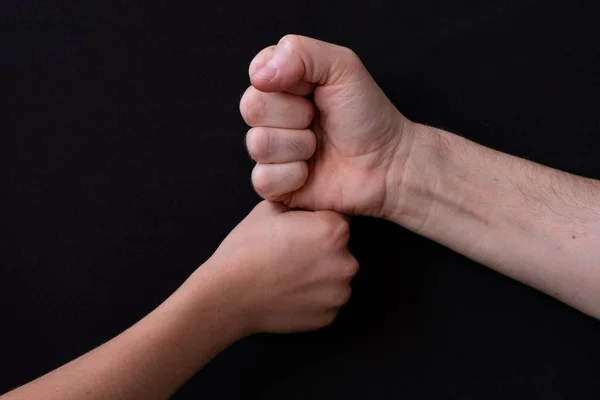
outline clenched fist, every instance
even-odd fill
[[[227,294],[230,300],[230,308],[238,310],[247,333],[264,332],[281,333],[316,329],[327,325],[333,321],[338,311],[350,298],[350,281],[357,271],[358,263],[347,248],[349,233],[348,221],[341,214],[330,211],[291,211],[281,204],[263,201],[228,235],[208,262],[196,271],[206,280],[219,282],[220,290]]]
[[[357,56],[349,49],[302,36],[287,35],[277,45],[265,48],[251,62],[249,70],[251,84],[240,101],[240,111],[247,124],[251,126],[246,141],[249,153],[257,163],[252,175],[252,181],[256,191],[264,198],[281,202],[289,206],[316,210],[329,209],[351,214],[358,214],[381,217],[393,182],[401,181],[402,164],[410,151],[410,122],[400,114],[378,86]]]

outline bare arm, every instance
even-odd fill
[[[4,400],[132,399],[159,400],[168,398],[199,369],[218,353],[243,336],[258,332],[284,333],[317,329],[332,322],[339,308],[347,301],[350,294],[349,283],[357,268],[357,262],[347,249],[348,225],[346,219],[337,213],[289,211],[284,206],[263,202],[256,207],[228,236],[209,260],[200,268],[167,300],[138,323],[105,344],[42,377],[0,397]]]
[[[386,218],[445,245],[483,264],[545,292],[590,315],[600,317],[600,183],[552,169],[486,148],[447,132],[411,122],[398,111],[376,83],[356,54],[348,48],[298,35],[285,35],[276,46],[265,47],[249,64],[250,85],[240,102],[240,112],[249,126],[247,147],[256,164],[252,177],[255,190],[265,198],[282,202],[293,207],[335,210],[350,214]],[[298,96],[313,92],[314,104]]]
[[[22,399],[166,399],[204,364],[243,334],[238,318],[225,303],[213,283],[193,275],[185,284],[160,306],[139,322],[112,340],[67,364],[32,382],[1,397],[3,400]]]
[[[456,135],[420,124],[412,124],[410,155],[404,159],[401,182],[392,183],[396,188],[386,211],[388,218],[502,273],[540,290],[590,315],[600,319],[600,182],[573,175],[486,148]]]

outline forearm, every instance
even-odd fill
[[[112,340],[71,362],[32,382],[5,395],[2,399],[137,399],[166,399],[210,359],[243,335],[233,308],[229,304],[220,287],[213,281],[194,274],[185,284],[160,306],[139,322]]]
[[[468,257],[549,294],[586,313],[600,318],[600,224],[600,184],[596,181],[566,173],[483,147],[458,136],[430,127],[413,124],[410,154],[404,166],[402,192],[398,192],[396,204],[388,214],[389,218]]]

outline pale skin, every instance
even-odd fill
[[[283,333],[314,330],[330,324],[350,296],[350,282],[359,265],[346,247],[349,236],[348,220],[340,214],[329,211],[290,211],[281,204],[262,202],[232,231],[209,260],[194,272],[186,282],[162,304],[136,324],[105,344],[41,377],[0,397],[4,400],[39,399],[51,400],[84,399],[167,399],[184,383],[215,355],[239,339],[258,332]]]
[[[297,35],[287,35],[276,45],[265,48],[251,62],[249,70],[251,85],[240,101],[240,111],[250,128],[246,141],[249,153],[257,163],[251,177],[256,191],[264,197],[293,207],[316,210],[329,209],[348,214],[363,215],[387,219],[443,244],[472,259],[550,295],[591,316],[600,317],[600,182],[563,172],[487,148],[449,132],[412,122],[396,109],[370,75],[356,54],[347,48]],[[313,93],[312,101],[303,96]]]
[[[0,399],[165,399],[218,353],[239,339],[257,332],[282,333],[317,329],[331,323],[350,295],[350,282],[359,265],[346,248],[349,233],[347,220],[336,212],[388,219],[441,243],[485,265],[543,291],[592,316],[600,318],[600,226],[600,183],[536,164],[477,145],[454,134],[409,121],[389,101],[357,57],[350,49],[292,34],[260,52],[250,65],[251,85],[240,102],[241,114],[251,127],[247,137],[248,150],[257,163],[251,179],[262,197],[287,205],[263,202],[233,231],[214,254],[172,296],[142,320],[112,340],[73,361],[5,395]],[[286,206],[318,211],[289,211]],[[303,97],[313,93],[314,103]]]

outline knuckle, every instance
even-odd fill
[[[298,48],[300,46],[301,36],[294,34],[289,34],[285,35],[279,40],[278,45],[281,45],[294,49]]]
[[[328,322],[321,316],[317,316],[312,320],[308,328],[308,330],[316,330],[324,327],[330,324],[330,322]]]
[[[324,314],[322,318],[322,326],[327,326],[332,324],[335,320],[337,316],[337,312],[329,312],[325,314]]]
[[[311,327],[313,329],[318,329],[331,325],[335,320],[337,316],[337,311],[326,311],[321,314],[314,317],[313,324]]]
[[[351,290],[348,286],[347,288],[340,289],[335,291],[332,295],[331,304],[335,307],[340,307],[346,304],[350,298],[351,294]]]
[[[360,267],[358,262],[352,255],[349,261],[347,255],[340,256],[342,260],[335,262],[333,267],[328,271],[326,277],[328,280],[340,282],[344,284],[348,284],[358,272]]]
[[[331,223],[330,219],[326,218],[320,218],[319,220],[319,224],[315,227],[318,233],[318,236],[322,238],[326,238],[330,237],[332,232],[333,232],[333,227],[332,229],[333,224]]]
[[[349,224],[344,218],[339,218],[334,225],[333,229],[332,236],[345,245],[349,241],[350,231]]]
[[[266,115],[266,108],[264,99],[260,92],[253,87],[249,87],[243,95],[240,101],[240,112],[243,118],[248,125],[253,125],[263,120]]]
[[[339,214],[332,213],[328,213],[326,217],[322,219],[321,230],[321,235],[326,238],[330,239],[334,243],[340,243],[344,245],[348,242],[350,233],[349,230],[349,225],[347,221]]]
[[[355,51],[347,47],[341,47],[341,53],[344,59],[348,62],[357,63],[361,63],[360,57],[358,55]]]
[[[258,161],[264,160],[271,154],[276,138],[270,133],[268,129],[257,127],[249,130],[246,137],[246,146],[252,158]]]
[[[342,274],[344,278],[350,279],[352,278],[358,273],[360,266],[357,260],[353,257],[352,261],[345,263]]]

